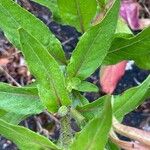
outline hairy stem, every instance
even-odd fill
[[[65,115],[67,116],[62,117],[60,121],[61,123],[60,136],[58,142],[58,143],[60,146],[61,147],[65,149],[66,150],[67,150],[69,146],[72,141],[73,137],[73,135],[71,127],[71,118],[69,114]]]

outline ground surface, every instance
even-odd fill
[[[4,36],[2,32],[0,32],[0,64],[4,69],[1,68],[0,75],[0,81],[9,83],[15,85],[19,84],[23,86],[24,85],[31,83],[34,79],[28,71],[23,58],[21,54],[10,44]],[[77,32],[74,28],[68,26],[64,26],[60,25],[53,21],[51,17],[51,13],[44,7],[42,7],[33,2],[29,3],[22,3],[18,0],[19,3],[24,7],[28,9],[35,15],[43,21],[56,36],[62,43],[64,49],[68,58],[75,47],[78,41],[78,38],[81,34]],[[23,125],[37,132],[37,131],[51,139],[56,140],[59,133],[58,127],[54,122],[50,115],[45,112],[37,116],[33,116],[29,118],[24,121],[20,124]],[[146,130],[150,130],[150,102],[148,101],[141,106],[137,109],[126,116],[124,120],[124,124],[137,127]],[[126,71],[125,75],[119,83],[114,93],[115,94],[120,94],[125,90],[129,88],[137,85],[145,79],[149,75],[149,71],[139,69],[136,65],[132,65],[130,70]],[[16,150],[17,148],[12,142],[0,136],[0,150]],[[150,17],[149,11],[150,6],[150,2],[147,0],[139,0],[143,10],[141,10],[141,17],[148,18]],[[103,93],[86,93],[87,97],[90,101],[99,97]],[[98,70],[88,80],[97,84],[98,86]],[[24,2],[24,0],[21,1]]]

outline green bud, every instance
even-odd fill
[[[58,115],[62,117],[66,116],[68,112],[68,108],[65,106],[61,106],[58,111]]]

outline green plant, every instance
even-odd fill
[[[45,5],[49,6],[54,14],[55,18],[62,22],[76,27],[78,31],[84,33],[81,37],[75,49],[72,54],[71,59],[67,60],[64,52],[59,41],[41,21],[12,1],[10,0],[0,0],[0,27],[4,32],[7,38],[23,53],[29,69],[36,79],[36,85],[21,87],[14,87],[0,82],[0,134],[16,143],[19,149],[28,150],[52,149],[56,150],[63,149],[77,150],[75,149],[86,150],[120,149],[114,144],[118,142],[111,133],[117,127],[113,125],[115,118],[120,121],[129,112],[133,110],[147,98],[150,97],[149,89],[150,87],[150,76],[140,85],[126,91],[121,95],[114,96],[112,95],[106,95],[91,103],[79,92],[96,92],[100,89],[93,84],[86,81],[86,78],[90,76],[95,70],[103,64],[112,64],[124,60],[133,59],[141,67],[148,69],[150,68],[149,52],[150,44],[150,28],[148,28],[136,36],[126,33],[116,33],[118,18],[119,6],[120,0],[115,0],[112,6],[107,12],[105,16],[101,21],[96,20],[97,24],[93,23],[94,19],[101,9],[100,1],[104,6],[105,1],[88,0],[86,2],[82,0],[63,0],[53,1],[35,0]],[[17,125],[20,121],[29,116],[34,114],[38,114],[46,110],[52,113],[57,113],[60,117],[60,136],[58,142],[54,143],[45,137]],[[75,119],[81,131],[74,136],[71,130],[71,118]],[[141,140],[142,145],[149,145]],[[51,2],[56,6],[51,8]],[[113,144],[110,139],[114,142]],[[138,140],[137,138],[132,138]]]

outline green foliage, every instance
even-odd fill
[[[131,35],[132,35],[132,33],[128,26],[125,22],[121,17],[119,17],[116,30],[116,33],[122,33],[120,34],[125,33]]]
[[[0,83],[0,99],[1,97],[0,104],[0,109],[5,110],[7,112],[11,112],[15,114],[26,115],[36,114],[41,112],[45,109],[44,108],[37,94],[37,92],[35,88],[19,88],[7,85],[8,84]]]
[[[125,91],[123,94],[115,96],[113,102],[113,113],[117,119],[122,120],[124,116],[128,113],[132,111],[140,105],[145,99],[150,97],[150,92],[149,94],[150,88],[150,75],[141,85],[131,88]],[[89,120],[91,119],[98,114],[99,114],[100,111],[102,111],[102,108],[104,104],[104,102],[109,96],[110,95],[105,95],[107,96],[104,96],[91,103],[82,106],[78,106],[77,109],[79,112]]]
[[[112,118],[112,114],[111,101],[109,97],[106,101],[102,114],[100,114],[89,122],[79,134],[76,138],[71,146],[70,150],[78,150],[76,149],[85,150],[94,150],[98,149],[99,150],[103,150],[107,141],[108,137],[108,133],[109,133],[111,126]]]
[[[105,96],[101,97],[100,98],[96,100],[91,103],[80,106],[79,105],[76,109],[80,112],[81,112],[82,115],[88,120],[92,119],[92,118],[101,112],[105,101],[111,97],[108,95]]]
[[[0,110],[0,119],[1,119],[7,122],[8,123],[15,124],[15,125],[19,124],[22,120],[26,119],[29,115],[19,114],[14,113],[10,111],[11,112],[5,112],[7,111]]]
[[[65,86],[65,80],[63,75],[60,69],[58,64],[52,56],[50,55],[45,47],[31,35],[23,29],[21,29],[23,28],[19,29],[20,38],[20,42],[22,46],[22,51],[24,55],[28,65],[33,75],[36,77],[39,84],[37,86],[39,91],[39,95],[43,103],[47,108],[50,112],[55,112],[58,110],[58,106],[64,105],[68,105],[70,104],[70,100],[66,89]]]
[[[85,105],[89,103],[88,99],[86,98],[81,94],[80,93],[79,91],[72,91],[72,107],[75,108],[77,107],[75,106],[81,106]]]
[[[76,90],[83,92],[98,92],[99,90],[97,86],[89,82],[83,81],[82,80],[81,84],[78,85],[76,89],[75,87]]]
[[[49,140],[46,138],[27,129],[26,128],[14,125],[12,125],[0,119],[0,131],[1,135],[2,135],[9,139],[14,141],[21,150],[25,150],[29,149],[36,150],[50,150],[48,149],[57,150],[61,150],[58,147]]]
[[[81,80],[85,79],[91,75],[101,64],[107,53],[111,45],[116,28],[118,16],[119,6],[119,1],[116,1],[112,8],[110,10],[102,21],[101,23],[90,28],[80,39],[79,43],[78,43],[76,48],[73,53],[69,64],[67,68],[68,77],[70,78],[77,77],[81,79]],[[111,19],[111,23],[110,21]]]
[[[75,90],[83,92],[98,92],[99,90],[97,86],[96,85],[86,81],[83,81],[78,78],[72,78],[72,79],[68,81],[67,86],[68,90],[71,91],[74,89]]]
[[[95,15],[96,15],[97,5],[96,0],[86,0],[86,2],[83,0],[57,0],[59,9],[61,16],[62,19],[64,23],[68,24],[77,28],[80,32],[84,33],[91,25],[92,20]]]
[[[114,101],[114,105],[113,109],[115,117],[117,117],[117,119],[122,119],[125,115],[133,110],[139,106],[146,98],[150,97],[149,89],[150,85],[150,75],[142,84],[136,87],[132,88],[131,88],[123,93],[122,95],[116,97]]]
[[[36,38],[50,53],[56,60],[60,63],[66,64],[66,61],[65,56],[60,43],[50,31],[41,21],[25,10],[19,6],[14,2],[11,0],[0,0],[0,20],[1,20],[0,24],[0,28],[4,31],[6,36],[16,47],[20,49],[21,48],[19,38],[18,28],[22,28],[28,32]]]
[[[150,44],[150,27],[149,27],[143,31],[136,36],[134,37],[129,38],[123,37],[115,37],[112,43],[111,48],[110,48],[106,58],[104,62],[107,64],[117,63],[118,62],[122,60],[135,60],[136,64],[143,68],[148,69],[150,69],[150,58],[149,54]]]
[[[113,115],[120,120],[128,113],[140,105],[145,99],[150,97],[150,75],[141,85],[129,89],[122,94],[114,96],[110,95],[105,95],[90,103],[82,92],[98,92],[99,88],[86,80],[95,70],[103,64],[112,64],[124,60],[134,60],[141,67],[148,69],[150,68],[149,52],[150,46],[150,27],[146,29],[136,36],[133,36],[126,25],[118,17],[120,0],[115,0],[114,3],[100,23],[93,25],[92,22],[95,18],[97,11],[97,7],[105,7],[107,0],[89,0],[85,1],[81,0],[32,0],[47,7],[52,11],[54,19],[63,23],[73,26],[79,31],[84,33],[79,40],[78,44],[73,52],[70,60],[66,60],[63,50],[59,41],[42,22],[27,11],[11,0],[0,0],[0,27],[8,39],[22,52],[31,73],[36,79],[35,84],[30,85],[23,87],[14,87],[0,82],[0,134],[5,137],[11,140],[22,150],[26,150],[30,149],[37,150],[59,150],[59,147],[45,137],[35,133],[25,128],[18,125],[20,121],[31,115],[40,113],[46,109],[52,113],[56,113],[60,117],[60,121],[53,119],[61,125],[60,135],[57,145],[61,144],[61,149],[64,150],[69,147],[70,150],[101,150],[105,149],[118,150],[117,146],[108,140],[109,132],[112,126],[112,117]],[[74,118],[81,129],[74,138],[71,129],[71,117]]]

